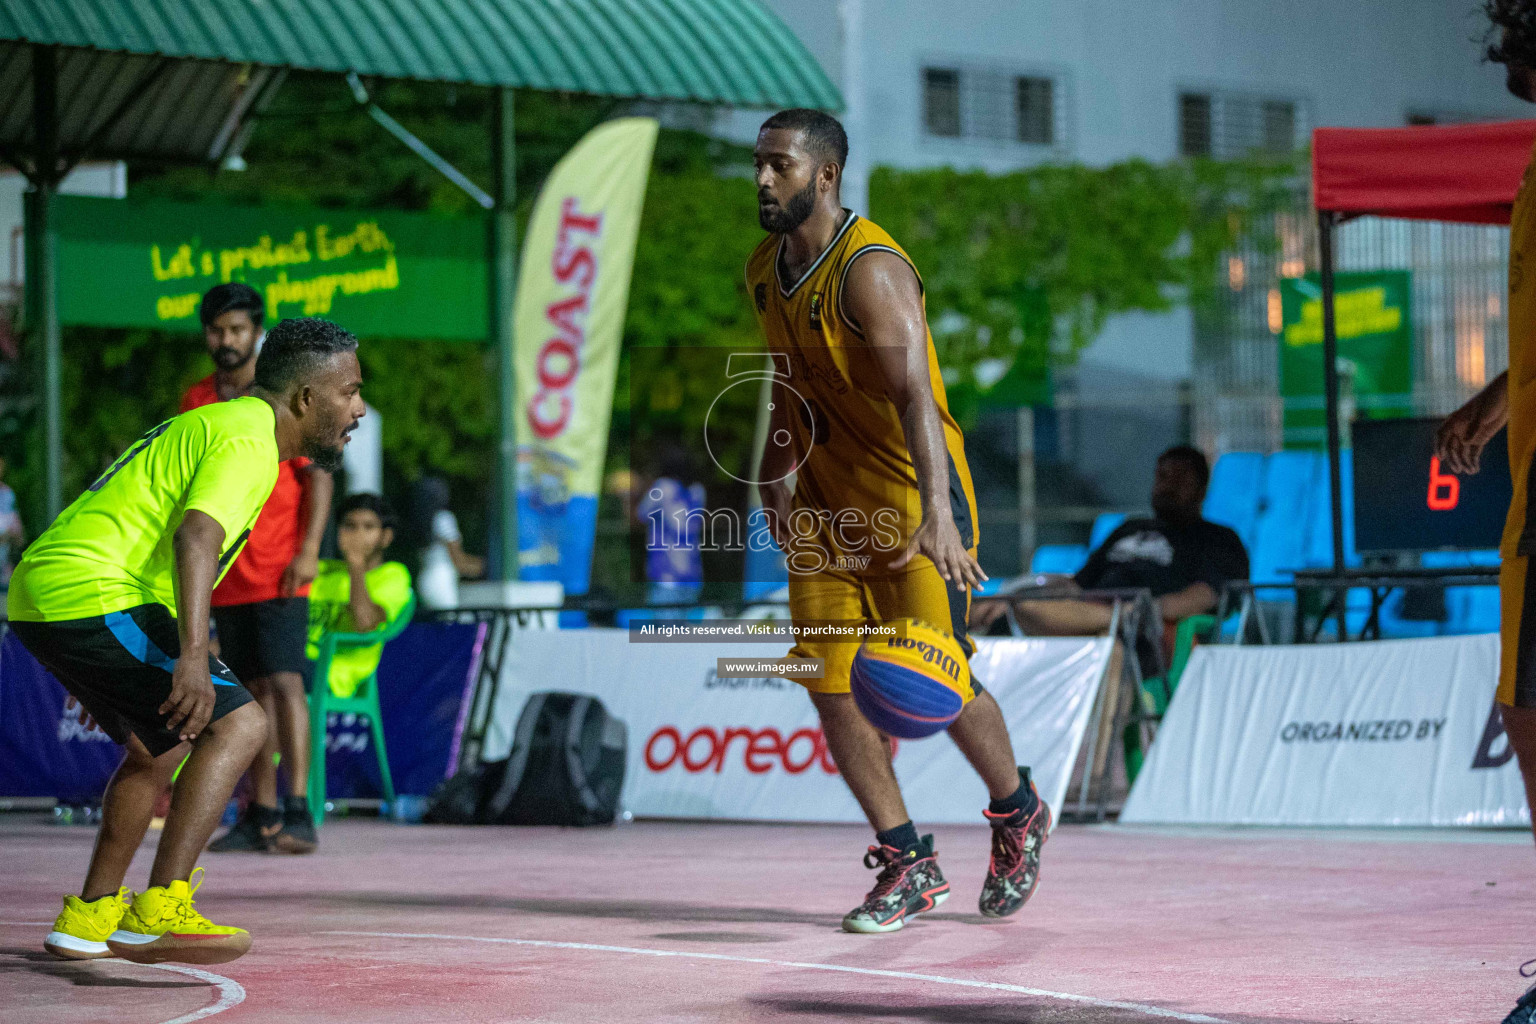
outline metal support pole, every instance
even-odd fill
[[[869,137],[864,72],[865,23],[864,14],[865,0],[838,0],[838,10],[842,40],[840,87],[845,103],[842,118],[848,137],[861,141]],[[840,194],[842,205],[860,215],[869,216],[868,193],[870,169],[869,146],[856,145],[851,148],[842,175]]]
[[[1034,432],[1034,409],[1029,406],[1020,406],[1016,412],[1016,425],[1018,452],[1018,502],[1021,573],[1028,572],[1033,553],[1037,544],[1036,513],[1036,474]]]
[[[40,345],[43,392],[42,400],[45,465],[44,497],[46,521],[50,524],[63,508],[62,387],[61,337],[57,301],[56,237],[52,219],[52,199],[58,184],[59,158],[56,49],[49,46],[31,46],[33,101],[34,177],[25,201],[25,230],[27,319],[32,340]]]
[[[1337,577],[1345,568],[1342,503],[1341,444],[1339,416],[1339,382],[1337,368],[1337,342],[1334,297],[1334,232],[1338,222],[1337,215],[1330,211],[1319,211],[1318,219],[1321,266],[1320,275],[1323,324],[1323,344],[1326,430],[1330,491],[1330,505],[1332,537],[1333,571]],[[1338,634],[1340,642],[1347,640],[1345,591],[1336,591]]]
[[[514,326],[513,321],[517,266],[514,89],[503,87],[496,89],[492,123],[493,205],[488,222],[488,258],[491,344],[496,354],[498,377],[499,437],[496,466],[501,543],[501,580],[511,581],[519,579],[519,545],[517,515],[517,446],[516,413],[517,401]]]

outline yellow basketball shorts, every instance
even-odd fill
[[[881,623],[903,618],[918,619],[950,630],[968,656],[976,650],[967,632],[971,593],[945,582],[929,559],[920,557],[897,573],[852,573],[834,570],[789,577],[789,600],[792,622],[798,627],[830,622],[848,623],[855,622]],[[789,657],[823,659],[825,671],[821,677],[795,679],[813,693],[849,693],[852,664],[860,645],[857,640],[801,640],[789,653]],[[980,694],[982,688],[972,679],[973,688]]]
[[[1501,559],[1499,584],[1500,594],[1500,614],[1501,664],[1497,699],[1500,704],[1526,708],[1536,707],[1536,605],[1528,604],[1531,587],[1531,569],[1529,556],[1519,555]]]

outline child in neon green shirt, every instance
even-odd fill
[[[382,560],[384,552],[393,541],[395,518],[392,508],[379,495],[360,493],[347,496],[339,510],[337,542],[343,558],[322,560],[310,591],[308,657],[317,659],[320,639],[325,632],[365,633],[384,630],[409,604],[412,592],[411,573],[402,563]],[[336,649],[330,665],[329,684],[333,695],[349,698],[378,665],[383,644],[377,646]]]

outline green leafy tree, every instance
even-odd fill
[[[1219,255],[1235,236],[1290,200],[1295,169],[1286,165],[1197,162],[1161,166],[1135,161],[1103,168],[1051,165],[1000,175],[948,170],[878,170],[871,181],[872,215],[908,249],[924,275],[930,319],[953,393],[978,395],[984,367],[1009,367],[1012,379],[1042,380],[1051,365],[1071,360],[1113,314],[1186,302],[1213,311]],[[697,440],[722,380],[698,372],[688,353],[704,347],[748,351],[762,346],[741,277],[746,257],[760,237],[746,150],[692,132],[663,130],[648,186],[624,332],[608,468],[638,463],[661,435]],[[130,170],[131,198],[400,209],[479,217],[475,202],[372,122],[334,75],[294,75],[257,125],[240,171],[134,165]],[[383,415],[386,479],[394,490],[427,469],[447,475],[473,546],[491,494],[497,411],[493,354],[479,346],[404,339],[363,339],[368,399]],[[73,495],[150,423],[173,412],[184,387],[211,370],[200,337],[185,333],[68,328],[65,332],[66,493]],[[489,183],[489,92],[438,84],[395,82],[378,87],[374,96],[384,108],[475,181]],[[521,91],[517,96],[518,205],[524,218],[552,166],[586,131],[623,108],[611,100]],[[11,431],[1,445],[15,467],[13,482],[38,521],[41,471],[34,432]],[[720,441],[724,460],[746,469],[754,412],[745,404],[731,411],[738,429]],[[604,504],[605,533],[614,545],[627,528],[617,502]]]
[[[1249,225],[1291,202],[1295,168],[1286,162],[1182,162],[1161,166],[1137,160],[1100,168],[1050,164],[1001,175],[940,169],[909,171],[880,168],[870,186],[872,216],[906,247],[924,276],[930,321],[947,377],[963,386],[976,386],[977,368],[994,359],[1028,377],[1043,377],[1051,365],[1071,362],[1098,334],[1109,316],[1132,311],[1162,311],[1180,302],[1209,305],[1220,255]]]

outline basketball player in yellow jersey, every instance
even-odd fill
[[[1531,490],[1536,484],[1536,294],[1536,171],[1528,164],[1512,210],[1509,254],[1508,369],[1441,424],[1437,453],[1452,473],[1476,474],[1483,448],[1506,423],[1513,494],[1500,547],[1501,666],[1496,698],[1511,748],[1516,754],[1529,806],[1536,808],[1536,580],[1531,559],[1536,553],[1536,527]],[[1492,0],[1486,8],[1500,39],[1486,51],[1489,61],[1505,64],[1508,90],[1520,99],[1536,103],[1536,0]],[[1536,1019],[1536,985],[1531,986],[1505,1020],[1505,1024],[1532,1024]]]
[[[960,430],[950,415],[926,318],[920,277],[902,249],[881,229],[840,206],[839,185],[847,153],[847,137],[838,121],[818,111],[790,110],[772,116],[760,129],[755,154],[760,223],[770,233],[747,260],[746,281],[769,347],[789,379],[777,381],[767,449],[757,478],[774,533],[790,564],[790,611],[796,624],[918,618],[950,629],[968,655],[974,649],[965,631],[971,589],[986,578],[975,560],[975,503]],[[890,741],[863,718],[850,695],[850,672],[857,642],[801,639],[790,655],[824,660],[823,677],[801,680],[818,711],[829,750],[877,835],[864,863],[880,870],[874,889],[842,922],[848,932],[886,932],[901,928],[908,914],[930,909],[948,897],[949,886],[938,869],[931,836],[920,837],[905,807],[892,766]],[[1005,721],[995,700],[972,681],[977,693],[948,732],[985,782],[993,800],[984,813],[993,826],[991,865],[980,898],[981,913],[999,918],[1020,910],[1037,885],[1040,852],[1051,819],[1025,769],[1017,768]],[[793,495],[784,480],[795,473]]]

